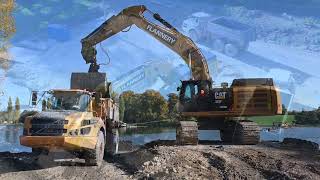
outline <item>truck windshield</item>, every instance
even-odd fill
[[[81,94],[72,92],[68,93],[69,92],[65,92],[61,93],[52,93],[50,97],[47,100],[47,108],[53,110],[71,110],[82,111],[86,111],[88,107],[90,96],[86,94]]]

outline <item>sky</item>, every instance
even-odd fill
[[[75,1],[45,1],[35,0],[30,3],[18,0],[14,16],[16,20],[17,31],[12,41],[10,52],[11,65],[8,71],[1,71],[1,82],[0,87],[3,92],[0,97],[1,109],[5,108],[9,96],[20,98],[23,105],[28,105],[31,90],[43,91],[53,88],[69,88],[71,72],[86,72],[88,68],[81,56],[81,47],[80,40],[111,16],[130,5],[145,4],[154,12],[158,12],[184,34],[189,35],[188,31],[194,24],[189,20],[200,14],[208,14],[211,19],[223,16],[234,19],[257,29],[257,40],[250,42],[248,49],[235,57],[231,57],[214,49],[211,42],[200,41],[196,43],[203,52],[208,60],[210,71],[217,85],[225,81],[231,83],[234,78],[246,78],[269,77],[273,78],[280,89],[287,94],[292,94],[295,108],[299,109],[311,107],[315,108],[320,106],[319,91],[320,81],[318,73],[320,50],[319,43],[308,37],[314,37],[320,26],[318,17],[311,17],[315,27],[308,27],[305,22],[307,18],[299,13],[294,14],[260,10],[253,7],[235,6],[228,4],[214,4],[210,1],[192,2],[151,0],[153,1],[103,1],[99,0],[89,1],[85,0]],[[167,73],[151,73],[148,83],[144,83],[137,87],[144,89],[153,88],[160,90],[166,93],[175,91],[179,79],[168,80],[168,74],[176,72],[180,68],[178,75],[183,79],[188,79],[188,68],[183,68],[182,74],[180,67],[187,67],[180,57],[162,44],[136,27],[133,26],[128,33],[120,33],[103,42],[97,46],[99,63],[108,61],[107,55],[102,52],[101,46],[107,51],[110,58],[110,64],[102,67],[101,71],[106,72],[108,80],[112,81],[129,71],[150,61],[154,64],[172,62],[160,69]],[[154,71],[153,66],[148,64],[147,69]],[[206,35],[206,31],[199,32]],[[187,28],[182,28],[185,23]],[[205,24],[210,21],[205,20]]]

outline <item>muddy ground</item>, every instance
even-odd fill
[[[40,156],[38,160],[30,153],[20,153],[16,154],[6,153],[0,153],[0,179],[106,179],[320,179],[320,150],[303,149],[295,147],[290,147],[274,142],[262,143],[258,145],[251,145],[247,146],[239,145],[229,145],[214,143],[203,142],[197,146],[175,146],[173,141],[158,141],[146,145],[133,152],[122,153],[112,157],[107,157],[101,167],[86,167],[81,159],[68,158],[60,159],[56,159],[56,154],[48,156]],[[55,159],[53,163],[51,158]]]

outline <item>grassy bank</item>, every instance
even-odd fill
[[[272,126],[274,122],[275,125],[276,124],[287,123],[288,125],[292,125],[295,119],[294,120],[294,115],[289,115],[288,114],[286,118],[285,116],[287,115],[275,115],[277,116],[264,116],[250,117],[249,119],[254,121],[259,124],[257,125],[264,126]]]

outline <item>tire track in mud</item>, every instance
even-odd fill
[[[223,176],[223,179],[263,179],[263,177],[260,173],[260,172],[250,166],[246,163],[235,157],[231,156],[225,152],[215,152],[209,151],[211,152],[203,152],[203,156],[207,158],[210,164],[220,171]]]

